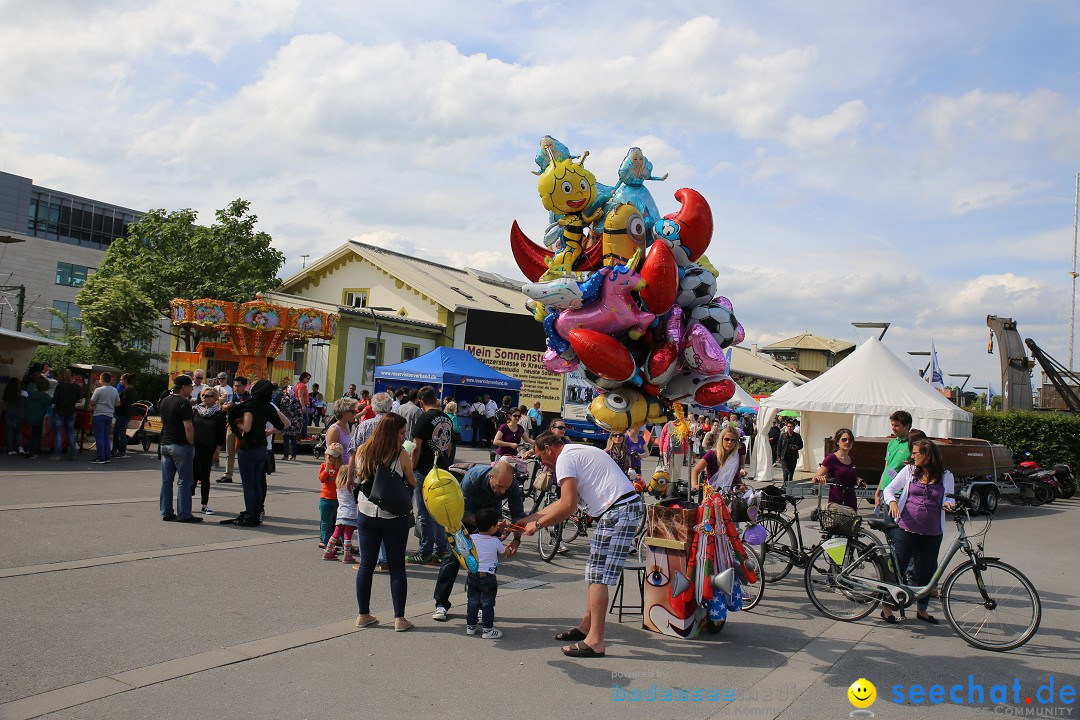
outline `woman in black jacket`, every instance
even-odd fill
[[[226,413],[218,405],[219,394],[210,387],[203,387],[199,405],[195,405],[192,419],[194,431],[194,450],[192,496],[195,492],[195,485],[201,485],[202,514],[210,515],[214,514],[208,504],[211,472],[215,450],[225,450],[226,434]]]

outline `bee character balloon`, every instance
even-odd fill
[[[593,174],[582,166],[589,154],[587,150],[576,164],[569,158],[561,160],[554,159],[539,177],[538,191],[544,206],[549,212],[563,216],[557,220],[562,229],[562,236],[556,244],[556,254],[552,259],[547,272],[539,279],[548,280],[570,273],[583,252],[582,243],[585,225],[594,222],[603,214],[602,209],[597,209],[586,217],[585,212],[596,198],[596,180]]]

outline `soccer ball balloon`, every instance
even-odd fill
[[[714,336],[722,348],[727,348],[735,342],[738,332],[739,323],[732,312],[715,302],[708,302],[692,309],[690,316],[691,321],[699,321]]]
[[[700,266],[694,265],[689,268],[680,280],[679,292],[675,302],[680,306],[687,309],[695,307],[710,301],[716,292],[716,277],[706,269]]]

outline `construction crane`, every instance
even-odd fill
[[[999,350],[1002,378],[1002,410],[1033,410],[1031,377],[1034,361],[1027,357],[1016,323],[1012,318],[1003,318],[992,315],[987,315],[987,326],[992,330],[987,352],[992,354],[994,335],[998,337]]]
[[[1046,378],[1050,381],[1071,412],[1080,412],[1080,399],[1077,395],[1075,388],[1080,385],[1080,379],[1071,371],[1046,353],[1032,340],[1032,339],[1028,338],[1024,342],[1031,351],[1033,357],[1040,365]],[[1071,386],[1066,380],[1070,380]]]

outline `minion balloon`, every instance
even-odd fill
[[[455,477],[447,471],[440,468],[436,464],[424,479],[422,490],[423,500],[432,518],[446,530],[452,549],[462,566],[471,572],[478,572],[478,560],[475,549],[467,531],[462,524],[465,503],[462,491]]]

